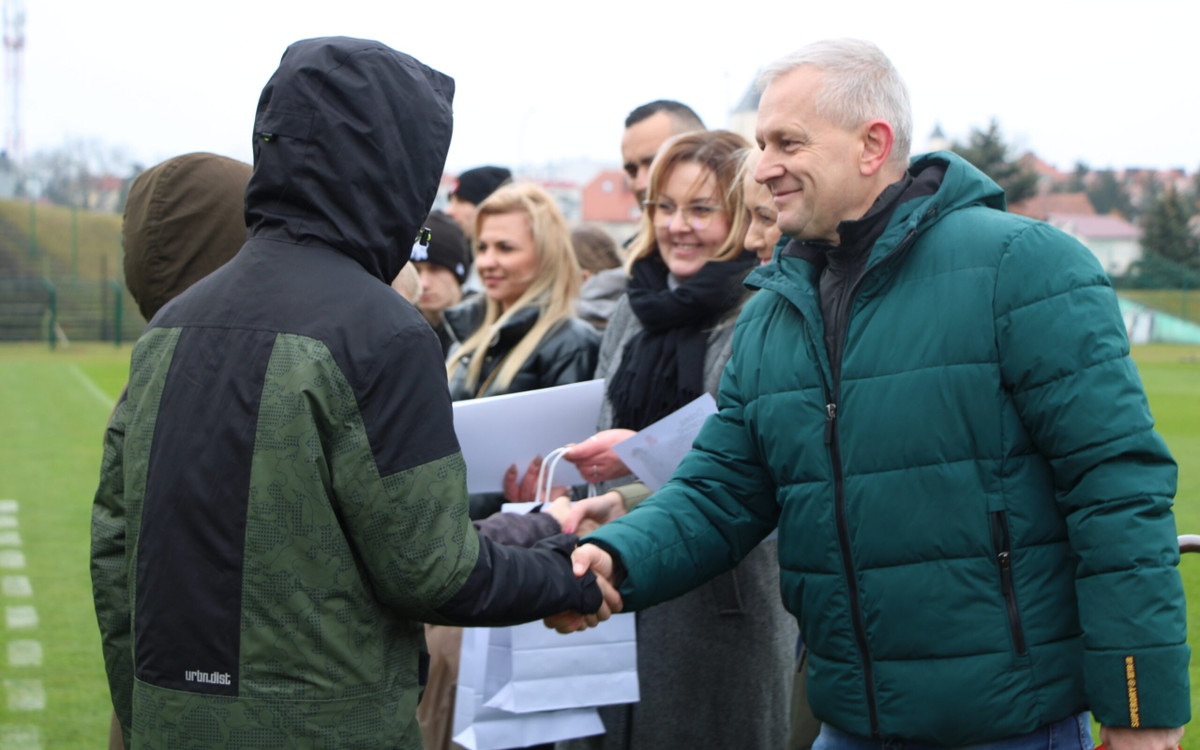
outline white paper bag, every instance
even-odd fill
[[[606,731],[595,708],[587,708],[537,712],[518,714],[484,706],[483,687],[491,628],[469,628],[464,630],[455,704],[453,740],[469,750],[500,750],[601,734]]]
[[[639,698],[637,672],[635,617],[631,614],[618,614],[596,627],[565,635],[547,628],[540,622],[492,630],[488,648],[483,697],[485,706],[520,713],[637,702]]]

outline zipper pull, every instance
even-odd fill
[[[825,427],[824,441],[826,445],[830,445],[832,441],[832,435],[834,424],[836,417],[837,407],[837,403],[829,403],[827,406],[827,419]]]

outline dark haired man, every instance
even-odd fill
[[[500,187],[512,182],[512,172],[507,168],[495,166],[483,166],[464,171],[458,177],[456,185],[450,194],[445,213],[458,223],[470,243],[474,242],[475,220],[478,205]]]
[[[649,167],[662,144],[671,137],[682,133],[705,129],[704,124],[696,113],[688,106],[674,100],[658,100],[636,107],[627,117],[621,143],[622,162],[627,182],[640,204],[646,197]]]

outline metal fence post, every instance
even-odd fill
[[[79,248],[78,225],[78,206],[71,206],[71,272],[72,278],[78,278],[78,262]]]
[[[43,276],[41,280],[48,293],[49,319],[48,324],[48,331],[47,335],[49,348],[53,351],[56,347],[57,311],[57,290],[53,283],[47,278]]]
[[[123,290],[119,281],[113,280],[108,280],[114,295],[114,310],[113,314],[114,330],[114,342],[117,347],[121,346],[123,331]]]
[[[37,250],[36,231],[36,197],[30,197],[30,220],[29,243],[29,254],[31,258],[36,257]]]

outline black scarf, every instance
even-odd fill
[[[705,263],[696,274],[673,290],[668,287],[668,269],[657,255],[646,257],[634,263],[627,293],[632,310],[644,329],[634,335],[625,347],[619,367],[607,384],[607,396],[613,406],[613,427],[640,430],[690,402],[703,393],[704,360],[709,332],[740,300],[745,292],[740,282],[757,261],[753,254],[745,254],[731,261]]]

